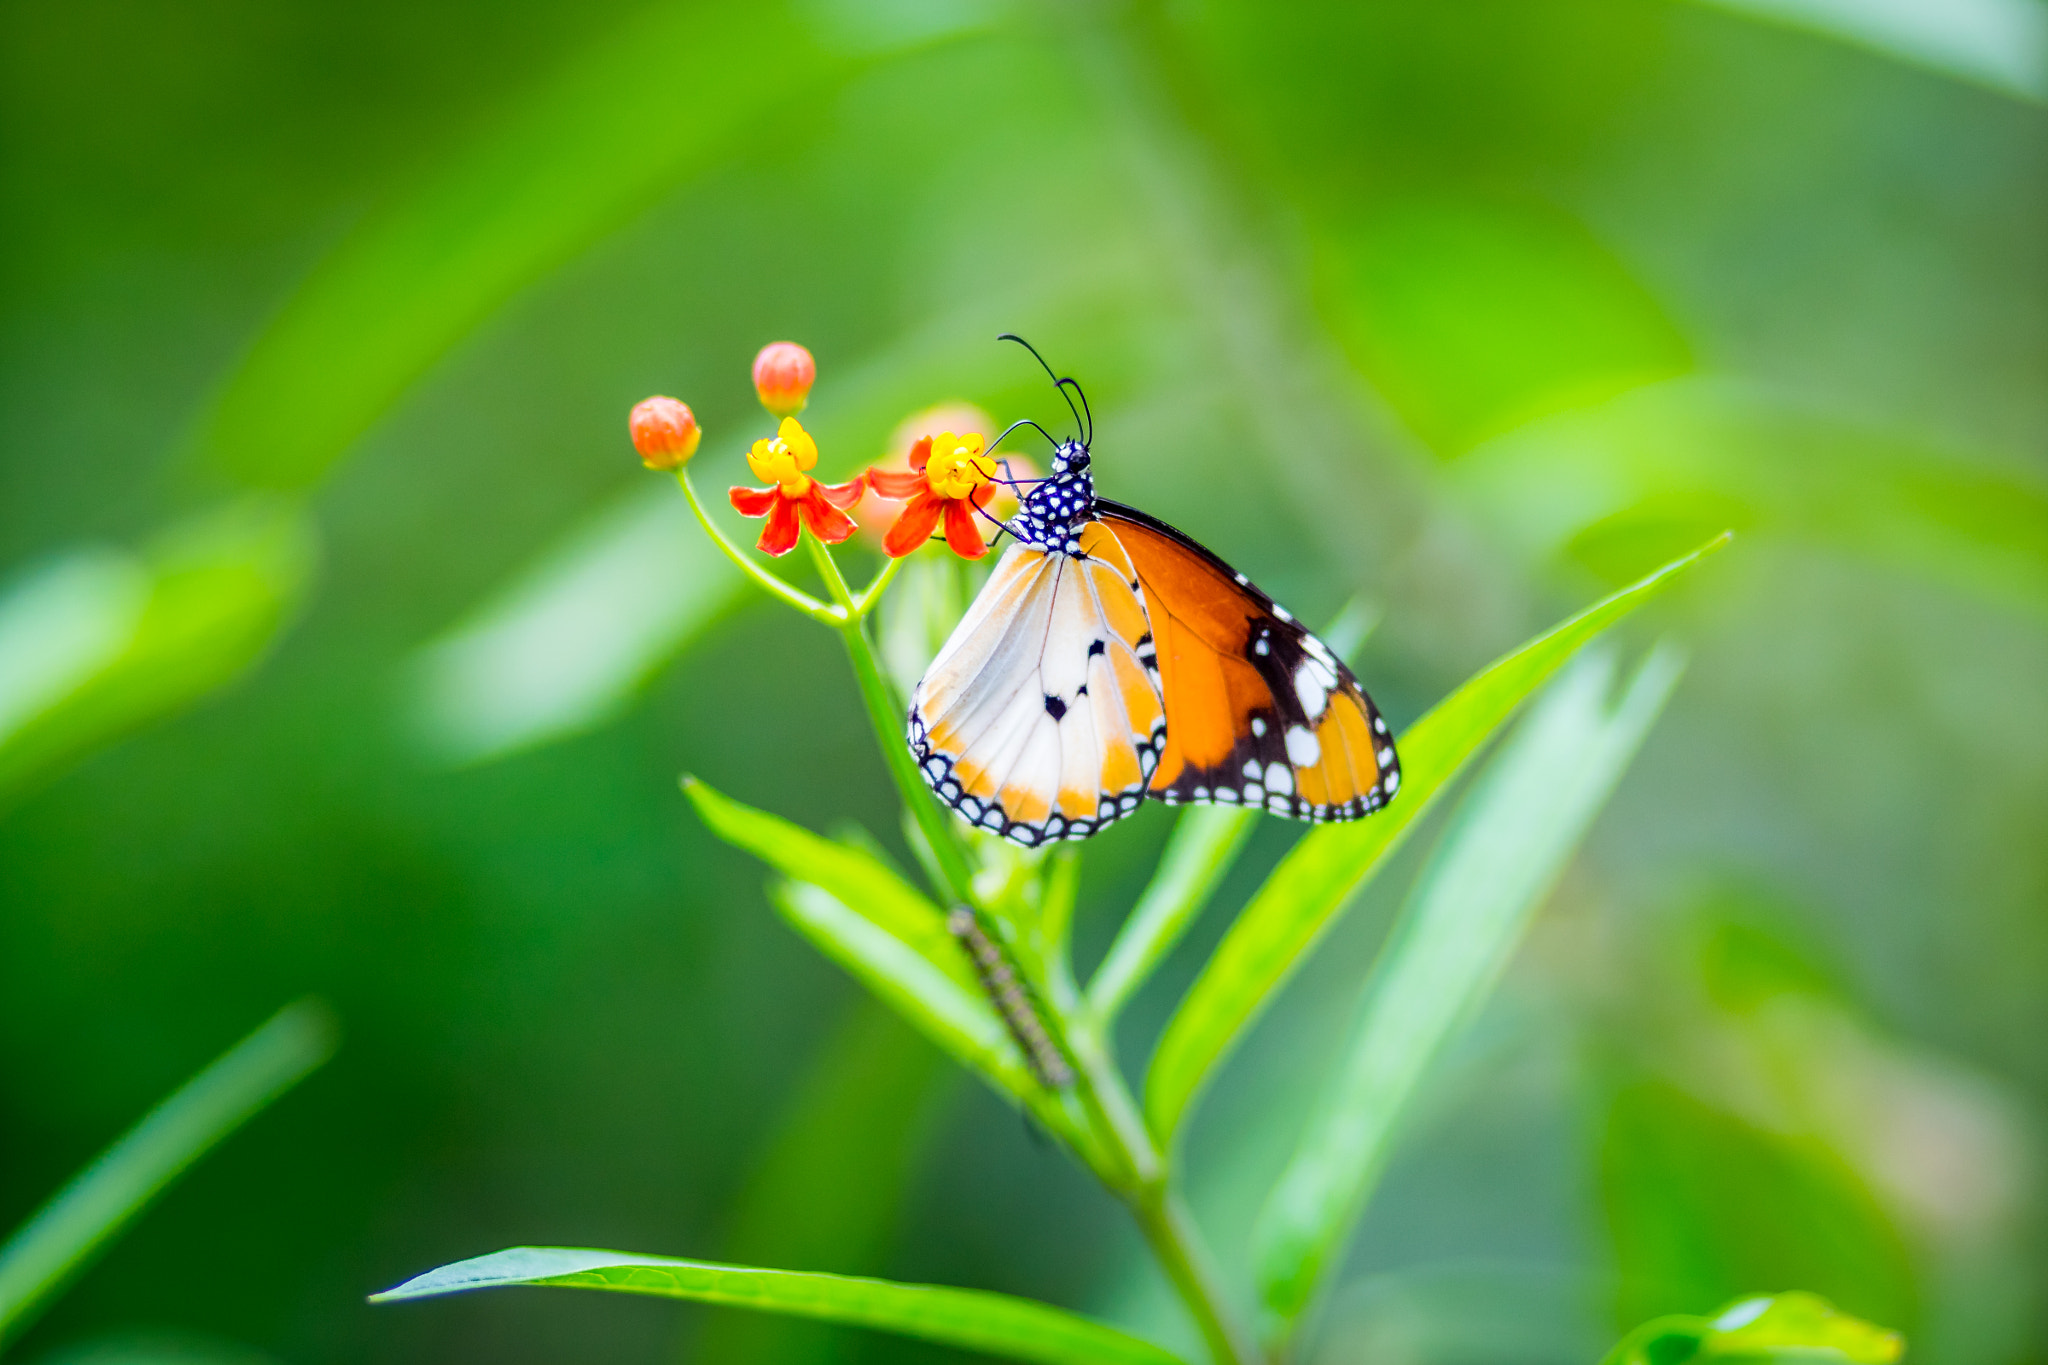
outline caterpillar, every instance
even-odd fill
[[[1018,974],[1005,953],[986,932],[972,909],[964,905],[955,907],[948,915],[947,928],[964,947],[986,992],[1016,1044],[1035,1079],[1047,1089],[1058,1090],[1070,1085],[1074,1078],[1071,1066],[1048,1032],[1027,983]]]

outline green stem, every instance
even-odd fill
[[[888,557],[884,565],[867,587],[854,599],[853,608],[855,616],[864,617],[873,609],[882,593],[905,562],[903,558]]]
[[[1260,1359],[1256,1346],[1229,1312],[1220,1279],[1188,1211],[1177,1196],[1160,1185],[1130,1204],[1141,1230],[1168,1277],[1195,1319],[1216,1365],[1250,1365]]]
[[[900,795],[930,847],[946,883],[941,889],[947,899],[973,907],[978,904],[973,892],[971,867],[964,844],[926,785],[905,738],[905,721],[883,675],[858,608],[827,548],[813,537],[805,536],[823,579],[841,603],[841,613],[829,621],[838,629],[850,659],[869,719]]]
[[[1052,1011],[1077,1072],[1076,1090],[1101,1140],[1129,1181],[1113,1187],[1127,1204],[1167,1277],[1197,1325],[1217,1365],[1250,1365],[1261,1358],[1254,1340],[1232,1310],[1212,1258],[1192,1217],[1171,1187],[1169,1168],[1109,1051],[1100,1019],[1083,1006],[1075,1007],[1070,989],[1064,1006]]]
[[[754,559],[732,543],[710,517],[695,492],[684,467],[677,470],[677,481],[695,515],[716,545],[749,577],[768,592],[815,620],[838,627],[846,620],[844,609],[828,605],[795,588],[760,566]]]

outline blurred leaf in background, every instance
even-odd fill
[[[311,569],[313,538],[301,512],[286,503],[253,500],[187,520],[160,537],[143,555],[80,549],[28,573],[0,598],[0,802],[50,771],[140,725],[174,713],[241,674],[260,657],[297,604]]]

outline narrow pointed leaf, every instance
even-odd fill
[[[1374,965],[1358,1026],[1293,1157],[1261,1213],[1256,1234],[1256,1262],[1267,1340],[1284,1344],[1340,1259],[1381,1171],[1408,1101],[1447,1040],[1483,999],[1668,698],[1680,668],[1675,651],[1659,650],[1641,667],[1616,706],[1607,705],[1615,668],[1611,651],[1586,652],[1546,691],[1465,799]]]
[[[811,1272],[783,1271],[606,1251],[563,1248],[517,1248],[441,1267],[373,1297],[372,1302],[395,1302],[484,1288],[529,1285],[584,1288],[676,1298],[822,1320],[919,1338],[1003,1358],[1054,1365],[1175,1365],[1179,1359],[1156,1345],[1096,1321],[1042,1303],[995,1293]]]
[[[1726,533],[1581,612],[1477,674],[1400,737],[1404,782],[1390,807],[1363,822],[1320,826],[1303,837],[1246,907],[1169,1022],[1148,1070],[1145,1101],[1148,1120],[1161,1141],[1170,1141],[1189,1105],[1219,1062],[1361,886],[1516,707],[1587,642],[1638,607],[1728,540]]]
[[[684,789],[713,833],[761,858],[787,878],[772,890],[777,908],[794,927],[949,1054],[987,1079],[1004,1095],[1028,1106],[1041,1121],[1093,1162],[1102,1158],[1097,1146],[1062,1098],[1039,1087],[996,1013],[961,946],[946,928],[942,912],[876,855],[859,846],[831,841],[774,815],[731,800],[695,778],[685,778]]]
[[[924,955],[830,892],[813,884],[790,881],[775,885],[771,893],[779,912],[817,947],[861,981],[868,989],[964,1065],[983,1074],[1009,1095],[1030,1102],[1037,1099],[1038,1089],[1008,1033],[978,987],[964,986],[936,968]]]
[[[334,1050],[336,1035],[331,1014],[320,1004],[304,1000],[281,1011],[162,1102],[45,1205],[0,1248],[0,1342],[21,1329],[58,1289],[196,1160],[324,1062]]]
[[[968,961],[945,926],[943,912],[892,867],[867,849],[825,838],[783,818],[733,800],[693,777],[683,778],[683,789],[710,830],[728,843],[751,853],[792,880],[818,886],[925,962],[935,975],[979,996],[979,984]]]

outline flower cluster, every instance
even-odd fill
[[[907,469],[872,467],[842,484],[826,484],[812,474],[820,459],[816,441],[795,417],[805,407],[817,370],[809,350],[790,341],[765,346],[755,358],[752,373],[758,399],[780,422],[775,435],[755,441],[745,458],[760,487],[737,486],[729,489],[730,504],[743,515],[768,521],[756,545],[761,552],[780,557],[796,547],[805,528],[826,545],[844,542],[857,528],[849,512],[871,492],[877,510],[897,506],[882,543],[888,557],[903,558],[931,541],[941,525],[946,546],[965,559],[978,559],[987,552],[982,524],[996,520],[987,510],[1002,488],[997,476],[999,467],[980,432],[919,434],[910,445]],[[634,406],[629,423],[633,442],[647,467],[681,473],[697,449],[702,433],[690,408],[673,398],[652,397]]]

